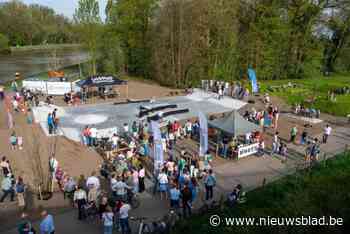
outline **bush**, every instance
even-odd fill
[[[345,227],[349,224],[350,218],[350,153],[339,155],[333,159],[328,160],[325,164],[320,165],[314,168],[310,171],[305,171],[285,177],[264,187],[258,188],[252,191],[247,194],[247,202],[239,205],[233,209],[225,207],[224,211],[217,210],[209,214],[202,214],[194,216],[190,219],[179,223],[174,233],[189,233],[193,234],[208,233],[218,233],[222,234],[241,233],[253,234],[264,233],[277,233],[275,234],[294,233],[302,234],[311,233],[321,233],[325,234],[330,233],[345,233]],[[209,219],[212,214],[216,214],[220,215],[222,221],[224,217],[242,217],[246,218],[253,217],[295,217],[308,216],[320,218],[324,217],[343,218],[343,226],[269,226],[229,226],[221,225],[215,228],[209,225]]]
[[[0,52],[5,51],[9,49],[9,42],[8,38],[4,35],[0,33]]]

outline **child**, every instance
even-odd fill
[[[23,148],[23,137],[19,136],[18,138],[17,136],[17,143],[19,150],[22,150]]]
[[[11,148],[12,150],[16,150],[17,142],[17,138],[14,132],[13,132],[11,136],[10,137],[10,142]]]

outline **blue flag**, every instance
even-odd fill
[[[259,92],[258,87],[258,85],[255,71],[253,70],[255,69],[249,68],[248,71],[248,75],[250,82],[251,80],[252,92],[255,93]]]
[[[200,132],[200,145],[199,154],[200,156],[204,156],[208,150],[208,124],[206,116],[201,112],[199,112],[199,116]]]

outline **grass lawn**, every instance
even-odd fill
[[[320,218],[321,216],[342,218],[345,225],[350,225],[350,153],[339,155],[333,159],[329,160],[324,164],[318,166],[307,172],[306,171],[285,177],[264,187],[252,191],[247,194],[248,201],[233,208],[226,208],[222,211],[213,211],[206,214],[197,215],[188,220],[179,223],[174,233],[180,234],[187,233],[195,234],[210,233],[218,233],[222,234],[237,233],[257,234],[280,233],[302,234],[307,233],[345,233],[345,226],[275,226],[234,226],[228,227],[223,224],[225,217],[295,217],[308,216]],[[218,214],[221,218],[221,226],[214,228],[209,225],[209,217],[214,214]]]
[[[321,76],[310,79],[290,80],[262,81],[261,84],[261,92],[268,92],[274,95],[278,96],[282,98],[289,104],[301,103],[308,99],[312,97],[317,97],[316,102],[311,106],[318,109],[319,109],[323,112],[329,113],[334,115],[343,116],[347,116],[350,112],[350,95],[336,95],[336,102],[331,102],[327,97],[329,90],[333,90],[338,88],[342,88],[346,86],[350,87],[350,75],[344,75],[336,74],[330,77],[325,77]],[[289,82],[299,85],[297,88],[288,88],[277,91],[271,92],[268,87],[275,86],[285,85]]]

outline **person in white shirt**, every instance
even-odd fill
[[[125,203],[123,203],[119,210],[119,215],[121,228],[122,230],[122,234],[126,234],[130,233],[129,220],[129,212],[131,208],[129,204]]]
[[[97,129],[93,126],[90,130],[91,145],[94,146],[96,146],[97,140]]]
[[[116,193],[115,186],[117,182],[118,182],[116,178],[116,174],[113,174],[111,179],[110,182],[110,186],[114,196],[116,195]]]
[[[53,157],[50,157],[49,162],[49,167],[51,174],[52,172],[52,177],[55,178],[55,176],[58,166],[58,162],[55,157],[51,156]]]
[[[323,139],[323,143],[326,144],[329,137],[331,133],[332,129],[328,124],[327,124],[325,128],[324,129]]]
[[[88,178],[86,182],[87,189],[88,187],[89,189],[93,187],[97,188],[98,190],[100,187],[100,181],[98,177],[96,177],[96,172],[92,172],[91,176],[89,177]]]
[[[164,193],[165,199],[167,199],[168,185],[168,177],[165,173],[164,168],[161,173],[158,175],[159,187],[160,193],[160,197],[161,201]]]
[[[192,133],[192,122],[188,120],[185,125],[186,131],[186,133],[187,137],[191,137]]]
[[[84,191],[79,185],[77,189],[74,193],[74,202],[78,207],[78,219],[81,220],[84,218],[84,213],[83,208],[87,201],[87,195],[85,191]]]
[[[113,136],[111,138],[112,146],[112,150],[117,150],[118,146],[119,137],[115,134],[113,134]]]

